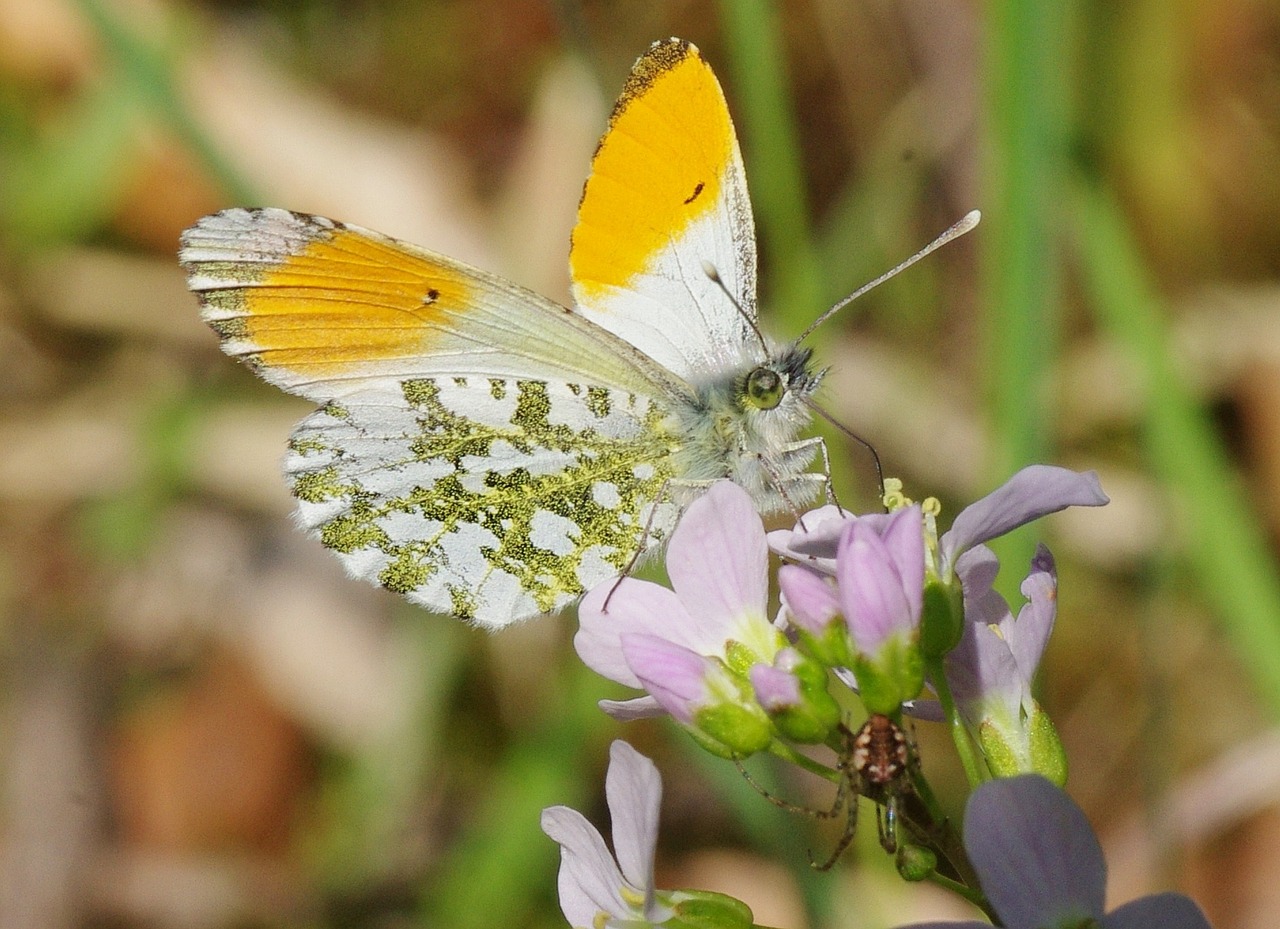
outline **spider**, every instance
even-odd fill
[[[915,758],[907,735],[891,718],[882,714],[872,714],[856,732],[841,726],[845,747],[837,767],[843,774],[831,810],[818,811],[780,799],[755,782],[739,762],[739,770],[751,786],[772,803],[787,810],[823,819],[835,818],[843,808],[846,812],[846,826],[831,855],[821,863],[810,861],[814,868],[823,871],[829,870],[852,843],[856,831],[859,796],[865,796],[876,804],[878,837],[882,848],[891,855],[897,852],[900,803],[913,792],[908,774]]]

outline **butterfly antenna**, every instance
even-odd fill
[[[900,273],[938,248],[970,231],[978,225],[982,214],[977,210],[972,210],[919,251],[890,270],[864,285],[831,307],[806,328],[795,342],[802,342],[825,321],[848,304],[877,286]]]
[[[884,474],[881,459],[874,445],[854,432],[849,428],[841,423],[832,415],[807,396],[803,396],[803,401],[810,409],[844,435],[865,448],[872,457],[877,478],[880,498],[884,498],[886,493],[884,481]]]
[[[754,319],[742,306],[738,300],[729,290],[721,278],[715,265],[706,260],[702,260],[702,271],[713,283],[717,285],[757,337],[766,356],[770,355],[769,348],[763,333]]]

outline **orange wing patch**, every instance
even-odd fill
[[[244,359],[266,375],[273,371],[281,379],[329,379],[365,373],[370,363],[418,357],[430,352],[449,330],[448,316],[466,311],[474,299],[473,287],[464,270],[452,263],[379,236],[324,219],[277,210],[234,210],[207,219],[187,233],[183,258],[193,273],[192,285],[202,298],[205,318],[223,339],[227,351]]]
[[[694,222],[716,206],[727,165],[735,156],[735,136],[720,86],[695,47],[684,41],[673,40],[655,44],[634,68],[611,115],[608,128],[594,156],[591,175],[585,187],[572,243],[571,268],[575,283],[587,297],[598,296],[616,287],[625,287]]]
[[[252,345],[257,363],[308,375],[329,377],[354,364],[422,355],[431,349],[432,323],[438,323],[450,312],[465,308],[471,299],[471,287],[454,269],[404,251],[340,226],[329,237],[311,242],[299,252],[286,256],[242,295],[243,318],[235,327],[239,336]]]

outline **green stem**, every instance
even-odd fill
[[[1002,925],[991,904],[980,890],[939,874],[935,871],[925,879],[934,884],[950,891],[962,897],[981,910],[990,919],[994,926]]]
[[[768,749],[771,754],[806,770],[833,783],[838,783],[843,775],[841,772],[806,756],[787,745],[775,739]]]
[[[912,784],[915,792],[904,796],[899,808],[901,816],[920,840],[954,871],[954,878],[939,873],[939,878],[972,888],[980,887],[976,872],[968,858],[961,838],[954,828],[950,819],[939,807],[933,794],[918,768],[912,773]]]
[[[963,723],[956,709],[945,674],[943,659],[926,658],[926,668],[929,679],[934,686],[940,700],[950,732],[971,788],[976,787],[986,780],[983,770]]]

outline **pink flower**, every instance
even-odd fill
[[[602,675],[627,686],[646,690],[650,696],[623,702],[606,701],[601,707],[617,718],[631,718],[666,711],[685,724],[697,727],[701,712],[718,709],[716,739],[727,739],[735,751],[751,752],[768,743],[768,718],[753,698],[747,672],[753,664],[770,664],[787,642],[767,616],[768,552],[762,523],[748,494],[734,483],[718,482],[688,507],[672,537],[665,560],[672,588],[631,578],[606,582],[589,592],[579,608],[580,628],[574,644],[583,662]],[[726,725],[723,710],[734,708]]]

